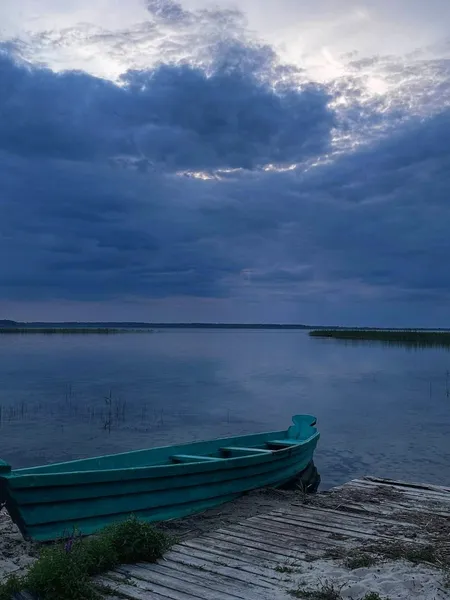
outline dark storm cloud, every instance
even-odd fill
[[[448,192],[450,188],[450,152],[446,143],[450,132],[449,111],[445,111],[432,119],[408,123],[397,136],[363,151],[358,151],[305,173],[270,173],[221,181],[200,181],[165,175],[121,171],[100,165],[47,159],[39,161],[2,155],[0,178],[2,182],[0,255],[1,293],[3,298],[62,298],[99,300],[130,296],[161,298],[175,295],[217,298],[238,295],[244,283],[246,292],[262,296],[275,291],[294,303],[305,297],[332,297],[337,301],[342,293],[356,298],[362,293],[395,300],[423,302],[448,298],[450,290],[450,253]]]
[[[56,73],[13,59],[15,46],[4,47],[0,59],[0,297],[15,300],[166,298],[171,296],[251,298],[271,303],[272,293],[291,303],[345,300],[347,306],[363,298],[389,302],[439,303],[450,298],[449,240],[450,148],[450,110],[446,108],[450,77],[445,61],[428,63],[424,67],[429,76],[426,93],[434,110],[419,119],[413,105],[418,96],[405,94],[392,110],[389,98],[366,103],[352,77],[342,81],[339,93],[348,98],[338,120],[329,108],[329,95],[314,83],[297,86],[299,70],[280,66],[271,47],[226,37],[217,37],[209,62],[202,68],[179,63],[126,72],[118,85],[81,72]],[[190,28],[194,18],[174,3],[149,2],[148,7],[156,23]],[[259,168],[270,163],[298,163],[329,152],[327,164],[289,172],[265,172]],[[222,179],[205,181],[173,175],[176,170],[207,170],[239,168]],[[330,134],[346,135],[350,133],[365,142],[337,155],[330,148]],[[233,32],[238,31],[238,14],[219,10],[217,28],[233,22]],[[213,27],[213,11],[202,11],[204,22]],[[155,35],[153,23],[139,30],[139,35]],[[123,35],[121,51],[126,51],[129,37]],[[414,74],[406,69],[402,73],[408,81]]]
[[[328,106],[329,96],[318,86],[310,85],[301,90],[293,88],[276,91],[268,84],[255,77],[252,71],[254,60],[239,63],[239,67],[217,68],[212,74],[186,65],[163,65],[150,71],[131,71],[122,77],[122,87],[80,72],[54,73],[48,69],[33,67],[15,61],[7,52],[0,53],[0,149],[22,156],[46,157],[73,160],[95,160],[121,156],[144,158],[166,169],[254,168],[272,162],[296,162],[327,149],[334,118]]]
[[[0,208],[0,272],[2,296],[19,300],[25,292],[29,298],[51,298],[101,299],[136,294],[152,297],[168,295],[220,296],[225,293],[220,280],[233,266],[229,257],[211,253],[214,243],[205,238],[205,225],[190,216],[191,208],[183,204],[179,188],[155,175],[149,177],[110,169],[102,166],[63,161],[36,161],[3,155],[0,162],[0,182],[5,183]],[[185,193],[190,182],[183,185]],[[27,177],[17,177],[24,171]]]

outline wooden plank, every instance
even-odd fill
[[[116,569],[113,573],[119,573],[150,584],[160,586],[176,592],[185,592],[187,589],[191,595],[194,594],[200,598],[207,600],[210,598],[217,600],[242,600],[242,597],[224,590],[220,585],[216,585],[212,582],[199,581],[196,577],[184,575],[183,577],[169,570],[168,573],[162,573],[152,568],[126,565]]]
[[[329,536],[336,535],[340,535],[357,539],[373,539],[378,537],[378,533],[366,533],[363,531],[356,531],[333,525],[329,526],[318,523],[305,524],[294,520],[283,519],[279,519],[267,516],[259,516],[257,521],[252,521],[252,526],[259,527],[263,532],[266,527],[272,531],[282,533],[284,537],[289,537],[299,541],[300,538],[309,537],[312,541],[317,537],[317,532],[321,532]]]
[[[270,584],[272,576],[272,571],[261,567],[263,573],[257,572],[248,566],[243,564],[237,560],[235,565],[230,561],[230,557],[221,556],[219,552],[215,557],[213,552],[213,560],[203,560],[201,570],[197,564],[193,565],[182,560],[178,557],[164,561],[164,565],[171,569],[177,566],[181,566],[191,570],[200,570],[205,574],[216,577],[219,575],[224,578],[227,578],[233,581],[237,579],[242,583],[246,584],[250,580],[267,580]],[[218,572],[218,567],[226,567],[233,570],[231,573]],[[236,577],[239,573],[244,573],[244,577]],[[192,556],[192,553],[184,556]],[[259,568],[255,566],[254,569]]]
[[[386,505],[393,503],[404,503],[409,506],[414,505],[420,506],[423,505],[435,504],[436,506],[449,507],[450,503],[450,498],[443,500],[439,498],[428,496],[421,494],[411,493],[401,491],[397,497],[379,499],[378,502],[373,502],[373,504]],[[374,487],[369,487],[363,484],[355,484],[354,489],[358,489],[358,491],[373,491]]]
[[[253,565],[257,562],[264,561],[282,560],[287,555],[271,551],[271,546],[267,546],[266,549],[256,549],[252,546],[244,545],[244,541],[240,542],[237,538],[224,536],[221,538],[204,538],[199,542],[190,542],[187,547],[197,547],[197,549],[205,548],[209,551],[217,551],[215,550],[227,551],[228,555],[232,555],[245,563]]]
[[[301,445],[301,443],[302,442],[285,439],[287,440],[271,440],[265,443],[268,447],[273,446],[281,448],[295,447]]]
[[[237,582],[231,578],[222,576],[216,573],[208,573],[202,570],[196,569],[175,563],[171,563],[170,565],[154,564],[152,565],[151,569],[157,572],[164,573],[170,573],[185,580],[185,578],[195,577],[198,581],[217,588],[234,593],[239,598],[245,600],[245,592],[249,586],[254,587],[253,584],[249,584],[241,581]]]
[[[236,525],[230,528],[230,532],[241,532],[248,535],[262,540],[266,539],[267,543],[276,544],[283,543],[291,549],[302,549],[318,547],[328,547],[332,544],[339,545],[343,543],[333,538],[330,533],[304,529],[300,527],[295,533],[292,528],[279,526],[273,526],[268,522],[262,524],[260,523],[242,526]]]
[[[278,544],[265,544],[243,534],[241,538],[233,532],[228,534],[219,534],[206,538],[202,538],[197,544],[201,546],[203,543],[215,546],[221,549],[227,549],[231,552],[235,552],[237,548],[241,548],[243,554],[247,561],[255,562],[255,558],[260,559],[267,559],[267,554],[275,561],[284,560],[301,556],[304,556],[304,552],[295,548],[295,546],[291,548],[282,545],[283,541],[277,540]],[[196,542],[189,541],[188,545],[191,546]]]
[[[340,525],[353,526],[365,528],[371,527],[379,520],[372,516],[355,515],[342,511],[328,509],[317,507],[305,510],[291,509],[270,513],[266,516],[274,516],[281,518],[293,519],[302,522],[309,521]],[[388,521],[384,519],[380,515],[380,518],[388,524]],[[392,519],[391,524],[396,523]]]
[[[123,600],[124,597],[133,600],[168,600],[167,595],[161,595],[153,591],[150,597],[148,591],[144,591],[133,585],[126,584],[121,581],[115,581],[106,576],[100,576],[95,579],[96,582],[111,589],[113,593],[117,592]],[[193,600],[192,597],[187,600]]]
[[[393,535],[386,534],[381,531],[382,528],[363,531],[361,527],[361,532],[352,527],[345,527],[344,525],[340,528],[336,526],[323,526],[319,523],[311,521],[308,525],[308,528],[315,531],[328,532],[341,536],[348,539],[352,538],[368,540],[391,540]],[[306,522],[297,522],[293,520],[289,521],[284,520],[292,527],[300,527],[303,531],[307,526]],[[414,540],[414,531],[411,536],[400,536],[397,531],[396,539],[407,542]],[[263,516],[263,520],[270,520],[269,516]],[[387,526],[392,529],[392,524]],[[381,521],[380,526],[384,525]],[[417,529],[412,526],[411,528]]]
[[[450,501],[450,493],[445,491],[439,491],[423,489],[414,487],[400,486],[393,484],[381,484],[367,480],[362,479],[352,481],[352,487],[363,487],[366,489],[383,489],[390,490],[411,498],[427,498],[446,503]]]
[[[241,447],[228,446],[226,447],[221,447],[220,450],[224,452],[239,456],[262,455],[266,455],[273,454],[273,451],[268,449]]]
[[[354,514],[346,510],[344,511],[340,511],[332,508],[328,508],[320,506],[315,506],[311,509],[305,511],[302,504],[302,509],[296,507],[284,509],[280,509],[268,514],[284,515],[295,518],[301,517],[312,514],[318,515],[323,515],[323,518],[330,518],[333,522],[337,520],[341,521],[350,522],[362,520],[360,521],[364,523],[382,523],[388,525],[393,525],[398,524],[398,520],[385,518],[384,516],[376,516],[369,514]]]
[[[346,504],[346,509],[345,513],[351,511],[351,514],[356,514],[362,512],[375,515],[386,516],[394,516],[398,513],[406,513],[408,512],[413,513],[430,514],[450,518],[450,512],[446,512],[431,508],[427,505],[418,507],[409,503],[403,503],[401,504],[392,502],[383,506],[370,504]],[[399,522],[397,518],[397,525]]]
[[[201,561],[204,568],[214,572],[219,567],[224,567],[230,570],[221,574],[235,579],[238,574],[243,573],[243,581],[254,581],[256,576],[259,582],[263,582],[263,587],[266,587],[264,582],[270,584],[277,578],[272,569],[262,565],[257,561],[252,565],[244,563],[232,555],[225,556],[220,554],[213,548],[187,548],[179,547],[178,556],[170,559],[174,561],[190,558],[194,558]],[[198,568],[198,562],[194,566]]]
[[[251,542],[246,542],[249,544],[244,547],[234,538],[224,536],[223,538],[206,539],[204,538],[199,542],[192,541],[188,547],[199,549],[206,549],[210,552],[215,553],[228,553],[227,556],[231,555],[235,558],[240,560],[243,564],[252,565],[260,565],[267,569],[273,568],[273,566],[281,562],[291,559],[299,559],[304,556],[304,553],[300,553],[296,551],[278,552],[272,552],[270,545],[264,550],[260,549],[256,549],[251,546]]]
[[[450,487],[431,484],[417,483],[409,483],[404,481],[398,480],[393,480],[385,478],[379,478],[371,476],[367,476],[362,479],[364,480],[371,481],[377,483],[383,484],[387,484],[399,486],[404,486],[408,488],[412,488],[437,491],[442,491],[450,493]]]
[[[270,523],[281,532],[285,535],[292,535],[297,538],[303,535],[307,532],[311,533],[314,532],[314,538],[317,534],[317,532],[321,532],[330,536],[337,535],[349,538],[362,539],[375,539],[381,537],[375,530],[359,531],[355,529],[336,525],[324,525],[319,522],[300,522],[293,519],[279,519],[275,517],[265,516],[261,516],[258,523]],[[290,529],[291,534],[287,533]]]
[[[352,533],[360,533],[366,535],[376,535],[377,531],[374,528],[375,522],[369,524],[360,522],[356,519],[352,520],[345,520],[344,518],[340,521],[327,519],[323,519],[322,515],[312,512],[307,516],[303,517],[299,515],[291,516],[284,515],[280,516],[271,514],[265,515],[260,515],[258,522],[267,521],[274,523],[280,523],[294,530],[300,528],[305,531],[312,530],[319,530],[333,533],[337,532],[341,534]]]
[[[303,544],[306,539],[312,543],[317,542],[329,543],[329,535],[318,536],[314,531],[306,530],[297,533],[292,537],[287,538],[280,535],[281,531],[281,527],[272,527],[267,523],[262,526],[245,524],[241,525],[237,524],[230,527],[227,533],[216,534],[212,533],[205,537],[213,539],[220,535],[223,536],[241,538],[245,541],[251,538],[251,541],[259,544],[261,548],[267,547],[271,552],[284,554],[286,550],[291,551],[300,551],[299,543]],[[292,533],[292,527],[289,532]]]
[[[147,593],[146,599],[149,600],[149,591],[151,599],[155,593],[168,600],[191,600],[195,599],[204,600],[223,600],[223,598],[216,598],[212,595],[209,597],[205,591],[199,593],[195,590],[191,591],[190,586],[186,585],[183,590],[179,590],[152,582],[151,583],[134,577],[131,578],[117,571],[114,571],[104,576],[115,584],[122,584]],[[120,588],[114,588],[114,591],[121,592]]]
[[[258,530],[254,526],[250,529],[246,527],[242,527],[243,533],[253,537],[256,533],[263,540],[265,535],[273,545],[283,543],[292,551],[301,551],[308,553],[312,550],[324,550],[332,546],[341,546],[345,544],[339,536],[325,532],[310,530],[299,529],[296,533],[292,534],[292,527],[288,535],[279,527],[273,527],[268,524],[266,524]],[[232,531],[238,531],[238,525]]]
[[[209,462],[207,461],[218,462],[223,461],[223,459],[219,457],[214,457],[194,455],[181,454],[177,454],[170,457],[172,461],[177,462],[183,463],[188,462]]]
[[[398,520],[386,519],[379,514],[376,516],[352,515],[346,512],[328,511],[324,511],[317,509],[305,514],[292,512],[283,514],[280,518],[288,519],[297,522],[301,525],[326,523],[327,525],[340,526],[348,530],[354,530],[378,534],[381,528],[391,528],[399,525]],[[271,517],[272,513],[266,516]]]
[[[254,573],[249,573],[244,569],[243,569],[238,561],[234,561],[238,564],[233,566],[218,564],[212,564],[209,559],[208,555],[202,557],[202,552],[198,551],[194,553],[185,553],[181,551],[173,551],[169,554],[171,559],[182,564],[187,565],[201,567],[208,571],[215,573],[216,572],[222,575],[227,575],[237,580],[242,580],[246,582],[250,582],[255,580]],[[268,589],[272,589],[272,584],[261,578],[257,582],[257,586]]]
[[[422,490],[411,487],[411,488],[404,486],[397,486],[389,484],[379,484],[366,480],[354,480],[349,484],[349,488],[356,488],[370,490],[376,489],[382,486],[388,489],[395,491],[412,500],[416,499],[425,499],[447,503],[450,503],[450,493],[444,492],[440,492],[429,490]],[[389,497],[385,500],[389,503]]]
[[[267,576],[267,566],[261,563],[261,558],[254,557],[252,563],[250,555],[245,556],[246,560],[242,560],[241,556],[237,556],[235,552],[236,547],[232,545],[228,548],[222,547],[222,543],[219,539],[219,545],[217,540],[207,540],[203,538],[200,540],[191,540],[188,544],[178,547],[176,551],[193,556],[199,556],[215,565],[220,564],[248,572],[261,577]]]

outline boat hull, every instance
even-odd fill
[[[302,430],[310,435],[304,439],[294,438],[292,428],[286,432],[276,432],[151,450],[34,468],[0,473],[0,498],[26,538],[41,541],[47,541],[69,536],[75,529],[83,535],[91,534],[109,524],[126,518],[131,514],[150,522],[164,521],[199,512],[234,499],[246,492],[263,487],[280,487],[299,476],[311,463],[319,435],[313,424],[310,431]],[[285,447],[270,451],[255,447],[269,444],[284,433]],[[186,461],[173,464],[144,464],[148,462],[166,460],[166,454]],[[215,456],[225,448],[231,455],[228,459]]]

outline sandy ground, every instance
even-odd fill
[[[370,593],[378,593],[382,600],[450,600],[450,576],[438,569],[421,565],[416,565],[406,561],[383,561],[371,567],[351,570],[345,567],[339,559],[322,559],[312,561],[292,560],[279,566],[279,570],[284,572],[281,577],[280,595],[278,600],[299,597],[301,591],[311,592],[329,588],[331,596],[323,596],[323,600],[329,600],[333,598],[347,600],[362,600]],[[279,490],[264,490],[250,493],[236,501],[198,515],[163,524],[163,529],[183,540],[199,536],[251,517],[285,507],[291,502],[299,504],[299,493]],[[332,507],[338,498],[345,502],[346,495],[338,492],[324,493],[306,497],[306,501]],[[341,595],[332,596],[332,589]],[[363,496],[357,500],[368,500]]]
[[[336,590],[343,600],[362,600],[369,594],[378,593],[383,600],[448,600],[450,596],[450,589],[446,588],[444,577],[440,571],[423,566],[415,566],[408,562],[401,561],[385,562],[373,567],[356,569],[351,571],[344,567],[334,560],[318,560],[313,563],[305,563],[299,562],[293,569],[298,571],[286,577],[285,587],[289,590],[287,596],[291,596],[300,590],[304,591],[323,590],[327,588]],[[302,597],[298,592],[298,597]]]
[[[370,592],[377,592],[383,600],[450,600],[450,588],[446,587],[445,574],[437,569],[423,565],[415,565],[406,561],[380,562],[371,567],[350,570],[338,559],[322,559],[308,561],[292,560],[288,563],[279,565],[280,577],[280,599],[297,597],[301,598],[299,591],[317,590],[330,585],[341,594],[334,597],[346,600],[362,600]],[[290,503],[300,501],[298,492],[275,490],[266,490],[251,493],[236,501],[201,514],[159,525],[162,529],[174,535],[181,541],[223,528],[233,523],[286,506]],[[15,525],[11,521],[8,514],[3,509],[0,513],[0,580],[12,573],[24,572],[36,555],[36,547],[24,541]],[[327,494],[319,494],[311,501],[327,502]]]
[[[24,541],[17,527],[14,525],[5,509],[0,510],[0,581],[12,573],[20,574],[25,572],[27,568],[33,561],[36,554],[36,548],[31,544]]]

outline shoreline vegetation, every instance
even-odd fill
[[[405,330],[371,329],[356,328],[354,329],[314,329],[308,332],[310,337],[327,338],[345,341],[354,343],[367,342],[379,342],[389,345],[399,345],[419,348],[434,347],[443,347],[450,348],[450,331],[446,330]]]
[[[94,578],[121,565],[145,562],[155,562],[163,556],[175,542],[174,538],[145,522],[131,516],[127,520],[110,525],[95,535],[83,538],[74,531],[64,539],[51,545],[39,547],[36,558],[31,564],[27,572],[21,575],[12,574],[0,583],[0,600],[11,600],[25,591],[42,600],[102,600],[110,590],[96,582]]]
[[[0,327],[0,335],[3,334],[112,334],[135,333],[150,333],[154,331],[151,329],[114,328],[102,327],[23,327]]]
[[[10,320],[0,319],[0,333],[122,333],[127,331],[138,332],[160,329],[234,329],[291,330],[309,330],[311,336],[334,337],[344,339],[393,339],[394,335],[403,337],[407,334],[417,339],[419,335],[433,336],[442,335],[450,337],[450,328],[390,328],[333,326],[325,325],[312,325],[297,323],[244,323],[180,322],[176,323],[160,322],[33,322],[21,322]]]

